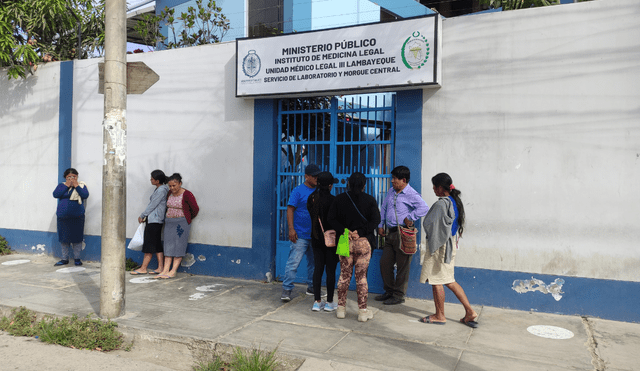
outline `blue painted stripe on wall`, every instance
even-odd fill
[[[198,244],[189,244],[187,252],[195,257],[195,263],[189,267],[180,267],[178,271],[194,274],[260,280],[265,280],[264,269],[269,266],[254,249]],[[25,253],[43,254],[61,257],[61,249],[57,233],[51,232],[5,229],[0,229],[0,235],[6,238],[12,250]],[[101,236],[84,235],[86,246],[81,255],[81,259],[89,261],[101,261]],[[125,256],[141,264],[144,253],[127,250]],[[155,268],[157,263],[154,257],[149,267]],[[39,245],[44,247],[44,250],[38,249]],[[127,245],[131,239],[126,240]]]
[[[229,277],[265,281],[265,276],[268,266],[268,260],[262,258],[263,252],[257,251],[253,248],[243,248],[189,243],[187,253],[193,255],[195,259],[195,263],[188,267],[181,266],[178,271],[181,272],[203,275],[222,277]],[[134,252],[127,249],[127,257],[130,257],[141,264],[143,255],[141,252]]]
[[[411,174],[411,178],[409,183],[416,191],[421,192],[422,188],[421,182],[422,176],[421,172],[422,168],[422,126],[423,90],[416,90],[400,91],[396,93],[397,104],[396,113],[395,150],[395,166],[403,165],[409,167]],[[416,294],[412,289],[411,283],[419,283],[420,270],[419,259],[412,259],[410,271],[410,285],[407,291],[407,295],[414,298]],[[419,223],[415,226],[419,229],[418,237],[418,241],[421,241],[421,226]]]
[[[421,192],[422,141],[422,99],[423,91],[421,90],[398,91],[396,95],[397,106],[396,111],[395,148],[395,166],[403,165],[408,167],[411,172],[410,184],[416,191]]]
[[[4,229],[0,229],[0,234],[6,238],[12,250],[23,252],[51,255],[57,257],[61,257],[61,247],[58,240],[58,236],[56,232],[50,232],[23,230]],[[82,260],[100,261],[100,236],[84,235],[86,246],[81,255]],[[39,246],[45,248],[40,250]]]
[[[276,126],[277,118],[277,101],[272,99],[256,99],[254,103],[254,146],[253,169],[253,189],[252,246],[250,250],[254,251],[253,261],[260,262],[263,279],[266,272],[271,272],[271,277],[275,279],[276,237],[276,216],[274,212],[276,201],[275,187],[277,174],[276,169],[278,151]]]
[[[74,61],[66,61],[60,63],[60,80],[59,103],[59,131],[58,166],[59,182],[64,182],[63,174],[65,170],[71,167],[72,145],[72,123],[73,101],[73,81]]]
[[[539,312],[597,317],[605,319],[630,322],[640,322],[640,282],[635,282],[548,275],[531,273],[456,267],[456,281],[464,288],[469,300],[472,304]],[[189,267],[181,267],[179,271],[194,274],[260,280],[265,280],[262,271],[264,264],[254,258],[254,249],[195,244],[190,244],[187,251],[195,256],[195,263]],[[60,248],[56,233],[21,230],[0,229],[0,235],[4,236],[13,250],[26,253],[60,254]],[[565,281],[562,288],[563,296],[558,302],[549,294],[534,292],[518,293],[511,288],[515,280],[527,280],[533,277],[549,284],[559,277]],[[85,236],[86,248],[81,255],[84,260],[100,261],[100,236]],[[431,286],[411,280],[408,296],[423,299],[432,300]],[[127,256],[140,263],[142,259],[143,253],[127,250]],[[369,270],[369,280],[373,280],[379,273],[372,258],[372,265]],[[458,303],[452,292],[445,288],[447,302]],[[45,251],[36,249],[38,244],[45,244]],[[155,269],[155,260],[150,266]]]
[[[523,272],[503,271],[473,268],[455,267],[455,273],[456,281],[462,286],[471,303],[503,308],[569,315],[581,315],[628,322],[640,322],[640,282],[635,282],[549,275]],[[549,294],[544,294],[538,291],[521,293],[516,292],[512,287],[515,280],[529,280],[533,277],[540,280],[548,285],[558,278],[564,280],[562,299],[557,301]],[[411,281],[410,285],[412,297],[424,299],[432,299],[432,291],[430,285]],[[447,302],[459,303],[452,292],[445,288]]]

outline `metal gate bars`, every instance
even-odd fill
[[[282,244],[288,240],[286,213],[288,199],[292,189],[304,182],[304,169],[308,164],[315,163],[324,171],[329,171],[340,181],[334,188],[334,194],[345,192],[347,180],[351,173],[358,171],[364,173],[368,179],[365,191],[375,197],[380,205],[390,185],[390,172],[393,167],[395,117],[396,98],[394,93],[380,94],[331,97],[292,98],[282,99],[278,102],[278,124],[281,129],[278,145],[282,152],[278,155],[277,188],[277,216],[278,238],[277,249],[285,249],[288,253],[288,244]]]

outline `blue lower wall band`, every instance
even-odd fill
[[[223,277],[230,277],[257,280],[264,280],[268,264],[262,259],[256,259],[256,253],[255,249],[196,244],[189,244],[187,253],[194,255],[195,263],[188,267],[181,266],[178,271],[195,274]],[[6,238],[12,250],[22,253],[44,254],[57,257],[61,257],[61,248],[56,232],[46,232],[6,229],[0,229],[0,235]],[[96,261],[101,261],[101,236],[85,235],[84,239],[86,246],[81,255],[81,260]],[[144,253],[127,249],[126,256],[141,264]],[[156,267],[156,261],[154,256],[150,265],[151,269]],[[127,244],[131,240],[127,238]]]
[[[537,274],[532,273],[456,267],[456,281],[463,287],[472,305],[482,305],[520,310],[571,315],[580,315],[627,322],[640,322],[640,283],[636,282]],[[179,271],[194,274],[257,280],[265,280],[265,262],[257,263],[254,249],[195,244],[189,244],[188,253],[194,254],[195,262],[191,267],[181,267]],[[0,229],[0,235],[4,236],[13,250],[23,253],[44,253],[48,255],[60,256],[60,247],[56,233],[8,229]],[[562,298],[556,301],[551,295],[538,292],[517,293],[512,287],[515,280],[528,280],[533,277],[549,284],[559,278],[564,280]],[[379,269],[380,250],[375,250],[372,256],[369,272],[370,292],[379,293],[381,289]],[[96,261],[100,260],[100,236],[85,236],[86,247],[82,254],[83,260]],[[431,287],[427,284],[421,284],[412,278],[407,296],[428,300],[432,299]],[[127,256],[140,263],[143,253],[127,250]],[[446,302],[457,303],[457,298],[446,288]],[[298,271],[298,278],[305,276],[300,272],[306,272],[306,263],[304,259]],[[412,265],[412,276],[418,272],[419,265]],[[151,266],[155,267],[155,260]]]

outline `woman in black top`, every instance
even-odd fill
[[[327,230],[331,229],[328,222],[327,217],[330,207],[336,197],[330,193],[334,183],[338,180],[334,178],[330,172],[323,172],[318,175],[318,185],[316,190],[308,197],[307,204],[307,208],[310,214],[312,223],[311,236],[311,240],[314,257],[313,292],[315,300],[312,309],[314,311],[319,311],[323,309],[328,312],[335,311],[337,306],[333,299],[335,287],[335,278],[338,256],[336,253],[336,246],[328,247],[325,245],[323,229]],[[326,265],[327,302],[324,306],[321,301],[321,280]]]
[[[371,255],[371,246],[375,246],[375,237],[374,232],[380,222],[380,213],[375,198],[363,192],[366,185],[366,176],[359,172],[355,172],[350,177],[348,182],[349,190],[345,193],[338,195],[329,211],[329,222],[339,236],[345,229],[349,230],[349,242],[350,257],[340,256],[340,265],[341,271],[338,286],[338,301],[337,318],[346,318],[346,297],[352,273],[355,267],[356,282],[359,312],[358,321],[364,322],[373,318],[373,314],[367,307],[368,284],[366,276]]]

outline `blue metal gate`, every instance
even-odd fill
[[[334,193],[339,194],[346,190],[347,179],[351,173],[358,171],[366,175],[368,179],[365,191],[375,197],[380,205],[391,185],[389,173],[393,167],[396,98],[394,93],[332,97],[296,98],[281,99],[278,103],[278,124],[281,130],[278,146],[282,150],[278,157],[277,188],[277,214],[276,275],[282,278],[289,252],[288,229],[286,217],[288,199],[292,189],[304,182],[304,169],[308,164],[315,163],[324,171],[330,171],[340,182],[334,186]],[[375,260],[378,251],[374,251],[370,267],[370,291],[381,291],[381,284],[377,289],[373,272],[378,270],[379,255]],[[297,282],[304,282],[306,275],[306,259],[304,259],[298,270]]]

